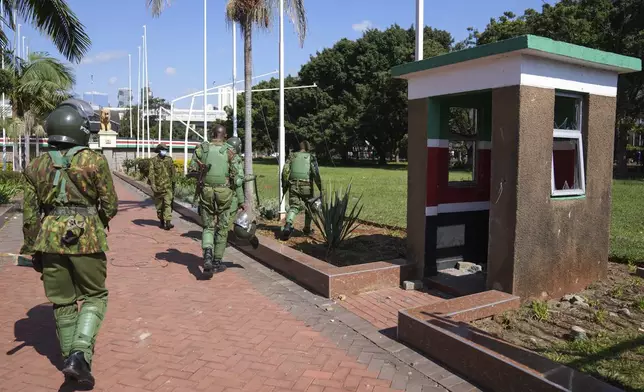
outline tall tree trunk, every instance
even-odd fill
[[[25,156],[24,167],[25,167],[29,164],[30,160],[30,140],[31,130],[33,127],[33,123],[32,118],[33,118],[30,112],[26,113],[25,114]]]
[[[245,88],[245,116],[244,165],[245,175],[250,177],[253,173],[252,122],[252,26],[250,21],[246,21],[243,31],[244,35],[244,66]],[[254,204],[254,191],[253,182],[247,181],[245,184],[244,190],[247,203],[252,207]]]

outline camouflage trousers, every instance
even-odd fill
[[[310,183],[302,182],[296,182],[292,181],[290,184],[289,193],[289,207],[286,218],[286,222],[292,224],[298,214],[299,215],[303,210],[305,213],[305,220],[304,229],[309,230],[311,226],[311,217],[305,205],[308,200],[313,197],[313,188]]]
[[[90,365],[92,360],[96,338],[107,309],[108,291],[105,285],[107,264],[107,260],[104,253],[88,255],[62,255],[45,253],[43,257],[43,270],[42,275],[45,293],[49,301],[53,304],[57,333],[62,354],[65,358],[75,351],[81,351]],[[83,301],[79,311],[78,301]]]
[[[230,222],[232,214],[232,206],[234,197],[233,192],[230,188],[224,187],[215,188],[206,186],[203,190],[200,200],[201,212],[201,217],[203,226],[202,241],[202,249],[213,249],[213,255],[215,260],[222,260],[227,243]]]
[[[155,192],[153,196],[154,201],[158,219],[168,222],[172,221],[172,206],[173,194],[171,189],[163,192]]]

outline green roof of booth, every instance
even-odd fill
[[[479,46],[396,66],[391,69],[393,77],[403,77],[410,74],[482,58],[517,52],[552,58],[560,61],[574,63],[590,67],[605,69],[620,73],[638,72],[642,70],[642,63],[640,59],[598,50],[532,35],[525,35],[489,44]]]

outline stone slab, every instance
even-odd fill
[[[460,297],[406,310],[411,316],[421,319],[426,320],[434,318],[442,318],[454,321],[461,321],[466,322],[493,316],[507,310],[520,308],[520,298],[516,296],[495,290],[491,290],[480,293]]]

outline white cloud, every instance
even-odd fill
[[[116,84],[116,83],[118,80],[118,78],[114,76],[109,79],[109,84],[112,85]]]
[[[363,32],[373,27],[373,23],[372,22],[368,20],[364,20],[364,21],[357,23],[353,24],[352,26],[353,30],[357,31],[358,32]]]
[[[93,56],[85,57],[81,62],[81,64],[91,64],[104,63],[119,59],[127,56],[127,53],[124,51],[103,51],[105,52],[100,52]]]
[[[165,74],[171,76],[175,75],[176,73],[176,69],[172,67],[167,67],[165,71]]]

